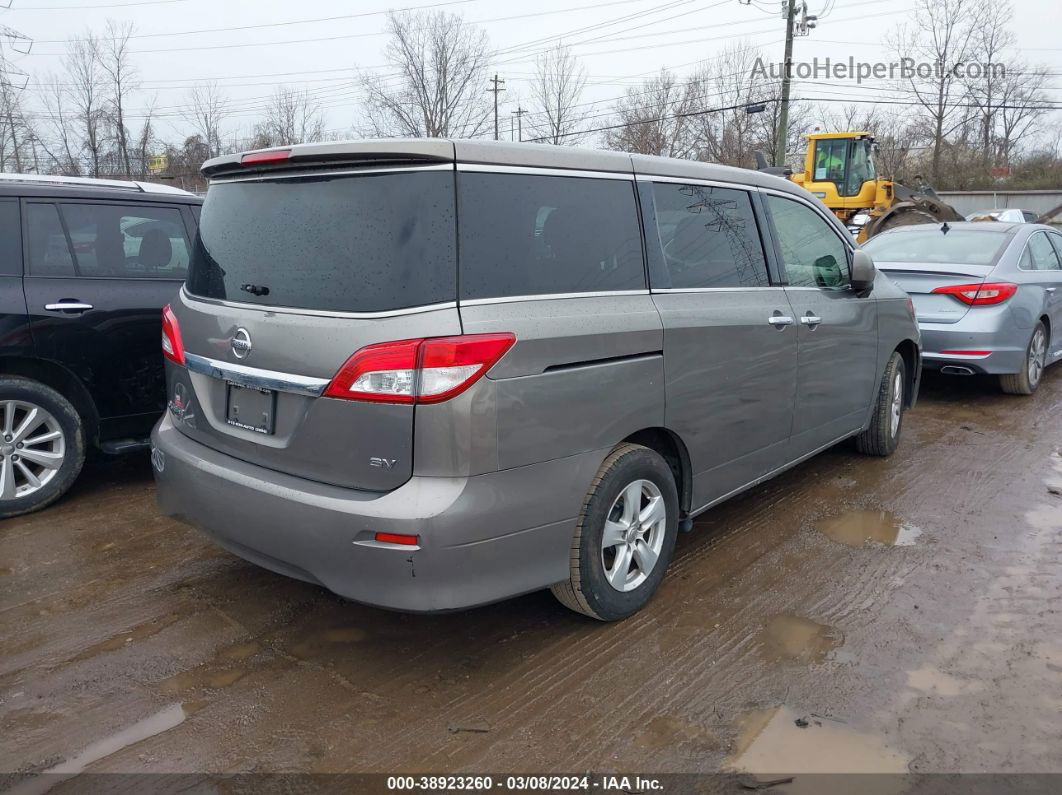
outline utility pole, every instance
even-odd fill
[[[786,17],[786,31],[782,83],[782,90],[774,156],[774,166],[783,166],[785,160],[788,125],[788,109],[790,98],[790,91],[796,0],[787,0]]]
[[[792,70],[793,41],[795,36],[807,36],[816,26],[817,16],[808,14],[808,6],[806,0],[801,0],[801,15],[798,25],[796,20],[797,8],[797,0],[783,0],[783,15],[786,20],[786,32],[782,84],[782,89],[774,158],[774,166],[784,166],[788,131],[788,123]]]
[[[512,114],[516,118],[518,127],[518,141],[522,142],[522,116],[530,111],[519,106]]]
[[[494,140],[499,140],[499,119],[498,114],[499,100],[498,96],[500,92],[505,90],[504,86],[505,80],[500,79],[496,73],[490,80],[492,86],[488,91],[494,94]]]

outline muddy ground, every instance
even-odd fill
[[[348,603],[319,588],[263,571],[214,547],[197,532],[157,516],[147,457],[95,463],[69,497],[47,511],[0,525],[0,771],[9,774],[53,769],[97,771],[684,772],[747,769],[758,771],[915,771],[1062,772],[1062,495],[1062,414],[1062,367],[1056,367],[1033,398],[1004,397],[989,380],[929,378],[917,409],[907,416],[901,450],[889,460],[863,458],[844,445],[704,515],[693,533],[681,537],[669,575],[649,608],[629,621],[607,626],[571,614],[544,592],[463,613],[434,616],[402,615]]]

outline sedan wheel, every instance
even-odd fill
[[[1022,368],[1019,372],[1000,376],[1000,384],[1003,391],[1010,394],[1021,395],[1030,395],[1035,392],[1041,380],[1046,364],[1048,345],[1048,334],[1046,326],[1041,320],[1034,328],[1028,345],[1025,359]]]

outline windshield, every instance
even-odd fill
[[[906,230],[878,235],[862,246],[878,262],[939,263],[987,265],[995,261],[1010,238],[1009,233],[1002,231],[972,230],[951,230],[945,235],[936,224],[917,230]]]
[[[248,303],[328,311],[370,312],[391,310],[456,300],[454,185],[452,172],[423,171],[368,175],[310,176],[212,184],[208,192],[191,261],[186,290],[196,296]]]

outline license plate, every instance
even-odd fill
[[[265,390],[229,383],[227,383],[227,404],[226,421],[229,425],[267,435],[274,433],[274,421],[276,402],[276,392],[271,390]]]

